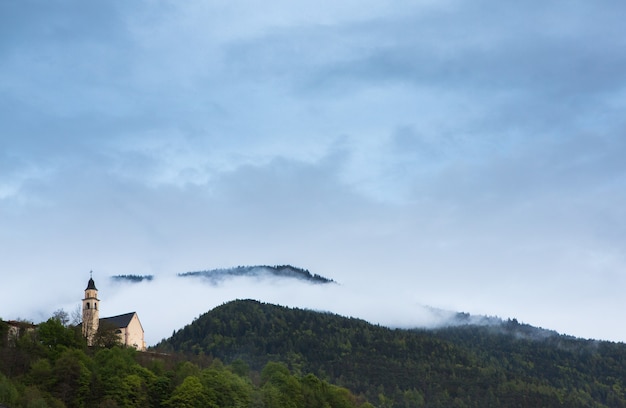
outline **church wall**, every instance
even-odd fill
[[[128,346],[134,347],[140,350],[145,350],[144,333],[143,329],[136,313],[131,320],[126,330],[125,337],[125,344]]]

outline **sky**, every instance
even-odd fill
[[[622,314],[626,308],[626,24],[626,3],[619,1],[528,1],[524,2],[436,0],[254,1],[156,1],[0,0],[0,318],[45,321],[56,309],[76,310],[92,270],[105,316],[137,310],[151,345],[215,306],[239,298],[330,311],[396,327],[433,325],[433,309],[509,318],[583,338],[626,341]],[[266,280],[233,279],[217,287],[175,277],[177,273],[235,266],[290,264],[338,281],[337,286]],[[155,275],[154,281],[133,285],[110,283],[109,276],[121,274]]]

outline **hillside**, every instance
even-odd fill
[[[170,408],[193,407],[205,408],[284,407],[316,408],[323,407],[346,408],[374,408],[361,397],[356,397],[348,390],[330,383],[312,374],[301,375],[290,372],[285,365],[277,362],[269,362],[259,370],[251,370],[242,360],[225,365],[220,360],[201,355],[185,356],[178,353],[164,353],[141,352],[118,345],[100,343],[92,347],[88,347],[79,327],[65,324],[57,315],[38,325],[0,321],[0,407],[21,408],[61,408],[114,407]]]
[[[294,309],[247,300],[227,303],[203,315],[156,346],[157,350],[207,354],[229,362],[241,359],[257,371],[269,361],[283,361],[293,372],[305,374],[309,372],[335,383],[384,406],[445,406],[482,407],[486,406],[603,407],[626,407],[626,344],[581,340],[520,324],[514,320],[488,326],[467,325],[433,331],[423,330],[394,330],[368,323],[362,320],[306,310]]]

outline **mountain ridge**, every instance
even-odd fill
[[[265,265],[256,265],[254,266],[239,266],[231,268],[224,268],[180,273],[176,275],[179,277],[200,277],[214,284],[216,284],[228,278],[239,277],[253,277],[260,278],[269,277],[292,278],[318,284],[336,283],[335,281],[317,274],[312,274],[306,269],[295,267],[291,265],[277,265],[273,266]]]

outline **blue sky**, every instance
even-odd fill
[[[244,265],[291,264],[340,281],[342,289],[326,293],[250,282],[180,298],[190,288],[153,284],[136,287],[132,295],[113,285],[102,296],[139,311],[146,328],[165,335],[221,301],[244,297],[325,309],[390,324],[419,324],[422,306],[507,317],[583,337],[626,341],[626,330],[618,316],[626,307],[626,114],[626,5],[618,1],[495,2],[429,1],[258,2],[248,1],[63,1],[5,1],[0,3],[0,201],[0,317],[40,319],[59,307],[70,308],[80,299],[91,269],[97,282],[118,274],[152,274],[164,281],[179,272]],[[172,320],[157,319],[160,304],[145,300],[165,298]]]

